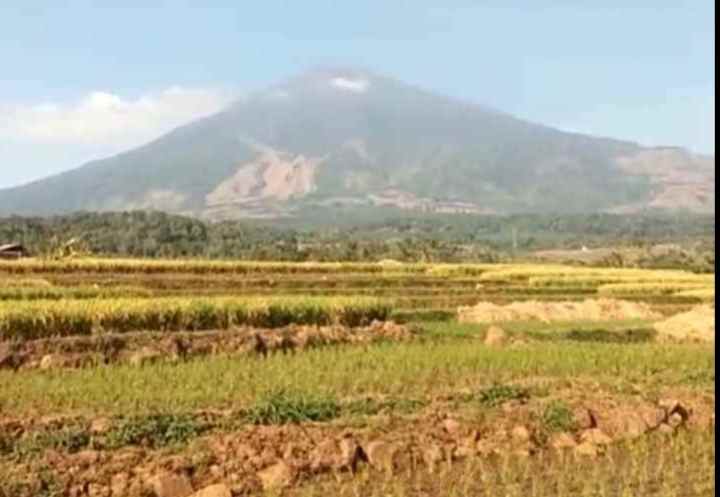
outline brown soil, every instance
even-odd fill
[[[643,303],[609,299],[588,299],[581,302],[541,302],[537,301],[515,302],[504,306],[482,301],[475,306],[463,307],[458,308],[458,319],[462,322],[494,322],[535,320],[545,322],[586,320],[595,321],[633,319],[657,319],[662,316],[652,310],[648,304]]]
[[[61,337],[29,341],[11,342],[0,341],[0,369],[63,368],[75,368],[103,364],[122,362],[140,365],[159,360],[184,360],[200,356],[224,354],[265,354],[275,351],[289,352],[323,345],[368,343],[381,340],[404,340],[413,338],[413,334],[408,327],[389,322],[376,322],[367,327],[350,328],[341,326],[302,326],[294,325],[277,329],[238,328],[230,330],[174,333],[144,332],[90,336]]]
[[[361,465],[369,465],[372,471],[398,474],[411,468],[425,467],[431,470],[444,462],[475,458],[491,458],[508,453],[523,457],[569,451],[584,457],[602,457],[609,444],[655,433],[668,436],[681,429],[714,429],[714,400],[677,390],[659,402],[628,398],[616,400],[600,395],[567,403],[574,412],[574,429],[566,433],[548,433],[537,419],[542,403],[510,401],[498,408],[490,418],[452,416],[452,405],[436,403],[414,418],[384,417],[360,428],[352,428],[329,424],[314,424],[275,426],[245,426],[237,431],[205,435],[177,453],[134,446],[113,450],[81,450],[77,454],[47,449],[32,462],[6,465],[6,480],[20,480],[40,466],[51,468],[60,496],[87,496],[92,495],[134,497],[153,495],[158,479],[177,480],[196,490],[215,484],[225,485],[235,496],[246,495],[271,486],[293,486],[327,473],[356,471]],[[0,424],[0,432],[21,436],[24,430],[30,430],[27,420],[7,420]],[[96,437],[102,437],[108,423],[87,422]],[[63,424],[56,419],[45,421],[58,430]],[[35,495],[29,491],[14,497]]]
[[[708,305],[700,305],[688,311],[673,316],[665,320],[655,323],[655,328],[658,332],[657,336],[659,340],[686,342],[715,342],[715,311],[714,306]]]

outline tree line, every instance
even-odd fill
[[[384,260],[442,262],[497,262],[529,257],[538,250],[604,247],[617,248],[617,253],[604,262],[608,265],[623,265],[622,248],[634,247],[647,250],[647,256],[632,262],[647,267],[681,267],[705,271],[714,271],[714,216],[686,214],[666,215],[613,215],[609,214],[480,216],[472,215],[400,215],[382,220],[309,224],[291,220],[273,221],[231,221],[208,223],[198,219],[151,211],[84,213],[44,218],[12,217],[0,218],[0,243],[20,242],[34,255],[48,254],[71,240],[77,241],[90,253],[107,256],[162,258],[195,257],[222,259],[313,261],[373,261]],[[658,255],[650,249],[657,244],[674,244]]]

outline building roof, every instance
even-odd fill
[[[16,243],[13,243],[9,244],[4,244],[0,245],[0,252],[13,251],[20,251],[24,250],[24,247],[20,244]]]

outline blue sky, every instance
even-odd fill
[[[677,145],[714,155],[714,1],[665,1],[500,0],[480,1],[367,0],[350,2],[312,0],[247,2],[229,1],[73,1],[1,0],[0,7],[0,188],[25,182],[142,144],[179,124],[221,108],[238,95],[318,65],[362,66],[442,93],[488,104],[528,119],[569,130],[635,140],[648,145]]]

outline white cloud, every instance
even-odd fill
[[[369,87],[369,82],[364,79],[351,79],[340,77],[336,77],[331,80],[331,84],[336,87],[358,93],[365,93]]]
[[[150,140],[177,126],[199,117],[213,113],[225,107],[232,100],[232,94],[218,90],[181,88],[176,86],[156,93],[151,93],[134,98],[126,98],[112,93],[100,91],[92,92],[74,102],[46,102],[31,104],[0,103],[0,140],[8,140],[18,143],[57,145],[106,145],[113,149],[135,146]]]

